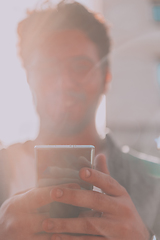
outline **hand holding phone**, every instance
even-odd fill
[[[35,146],[35,152],[37,164],[37,186],[40,187],[50,186],[63,184],[70,183],[75,183],[79,184],[82,189],[92,190],[92,185],[91,185],[80,179],[79,174],[80,169],[84,167],[92,167],[95,149],[94,146],[88,145],[43,145],[39,146]],[[53,202],[50,206],[50,216],[54,218],[68,218],[77,217],[81,212],[86,210],[86,209],[63,203]]]

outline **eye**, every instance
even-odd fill
[[[52,59],[52,60],[39,61],[34,68],[36,70],[40,72],[40,74],[46,75],[51,74],[57,73],[59,70],[59,66],[56,60]]]
[[[93,65],[89,60],[74,60],[71,64],[71,70],[75,73],[80,74],[84,74],[84,75],[88,73],[90,73],[88,72],[92,69]]]

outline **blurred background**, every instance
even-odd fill
[[[128,145],[135,150],[159,157],[160,155],[156,147],[155,139],[160,135],[160,0],[78,0],[92,10],[101,13],[109,24],[112,41],[112,52],[110,57],[111,61],[112,81],[111,88],[106,97],[104,97],[97,113],[96,122],[98,131],[102,136],[110,128],[114,138],[119,146]],[[26,16],[26,9],[32,9],[43,1],[31,0],[7,0],[1,2],[0,15],[0,27],[1,31],[0,38],[0,118],[0,136],[1,146],[7,146],[13,143],[25,141],[36,137],[38,132],[39,120],[34,108],[30,91],[26,79],[25,73],[18,58],[16,46],[17,42],[17,35],[16,33],[17,23]],[[51,1],[56,3],[59,1]]]

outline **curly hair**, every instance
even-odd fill
[[[101,63],[102,68],[105,72],[108,65],[108,61],[107,57],[110,51],[111,43],[110,38],[108,32],[108,28],[103,19],[98,15],[86,9],[84,6],[77,2],[68,3],[64,0],[55,7],[51,6],[47,8],[38,10],[34,10],[28,13],[28,16],[18,24],[18,28],[17,30],[19,38],[19,42],[18,44],[20,57],[21,57],[24,68],[26,68],[29,62],[33,52],[46,38],[49,35],[58,30],[71,29],[77,29],[83,31],[92,42],[96,45]]]

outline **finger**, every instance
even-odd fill
[[[99,212],[93,210],[89,210],[91,211],[82,211],[79,215],[79,217],[83,218],[84,217],[100,217],[103,215],[101,214],[103,213]]]
[[[112,196],[120,196],[127,192],[126,191],[123,186],[122,186],[113,178],[109,175],[98,171],[93,169],[92,169],[85,168],[81,169],[79,174],[82,180],[86,181],[101,189],[105,193]]]
[[[41,234],[36,234],[33,239],[36,240],[52,240],[52,238],[53,234],[51,233],[52,234],[48,233],[39,233]]]
[[[18,192],[13,195],[14,196],[25,193],[26,192],[32,189],[33,188],[28,188],[30,189],[27,189],[23,191]]]
[[[42,224],[45,219],[50,218],[47,215],[43,214],[44,215],[36,214],[27,214],[21,213],[19,212],[14,218],[10,218],[8,222],[8,228],[10,229],[14,229],[16,233],[16,231],[20,231],[24,233],[25,234],[31,234],[33,235],[44,231],[42,227]]]
[[[52,191],[54,187],[52,186],[53,187],[38,188],[32,189],[29,191],[23,194],[18,195],[13,198],[12,199],[12,204],[11,208],[15,211],[22,210],[20,211],[31,212],[37,212],[37,209],[54,201],[52,197],[51,196],[51,191]],[[71,188],[75,188],[80,189],[80,186],[74,183],[75,184],[66,184],[60,186]]]
[[[94,166],[96,170],[100,171],[101,172],[105,173],[109,175],[110,174],[108,169],[107,166],[106,162],[106,158],[104,154],[100,154],[96,156],[95,161],[95,166]]]
[[[57,187],[52,190],[51,195],[54,200],[54,201],[61,202],[68,204],[85,208],[93,209],[96,211],[100,212],[104,212],[112,214],[116,214],[119,209],[120,205],[116,199],[117,198],[114,198],[104,194],[92,191],[84,190],[80,190],[65,188],[61,188]]]
[[[79,184],[83,181],[81,179],[65,178],[60,178],[56,179],[50,178],[41,178],[43,179],[39,179],[38,182],[38,187],[41,187],[52,186],[64,184],[75,183],[81,185]]]
[[[41,214],[48,214],[49,217],[50,214],[51,204],[47,204],[47,205],[41,207],[37,209],[37,212]]]
[[[51,233],[63,233],[82,234],[86,234],[103,236],[107,237],[114,236],[114,233],[117,226],[117,224],[112,221],[102,218],[94,218],[90,217],[92,218],[80,218],[60,219],[50,219],[44,220],[43,225],[44,232],[45,231]]]
[[[39,179],[38,182],[38,187],[43,187],[52,186],[66,184],[74,183],[77,184],[83,188],[90,190],[92,189],[92,185],[83,180],[79,178],[80,179],[66,178],[57,179],[47,178],[42,178],[44,179]]]
[[[79,236],[68,234],[69,235],[65,234],[54,234],[51,239],[52,240],[58,240],[56,239],[61,240],[108,240],[108,238],[103,237],[99,236],[95,236],[91,235],[87,236],[88,235],[77,235]]]

